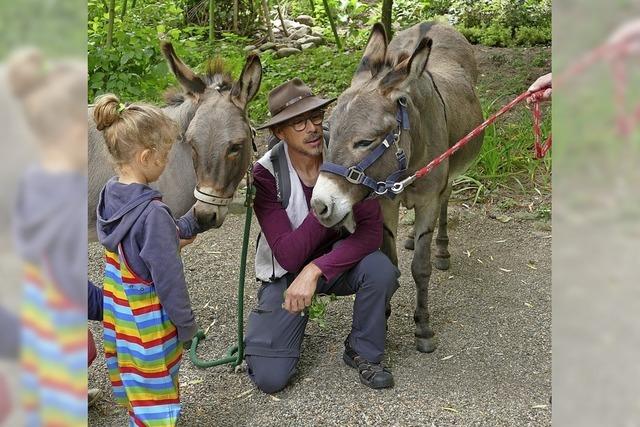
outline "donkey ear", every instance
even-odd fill
[[[378,73],[383,67],[385,63],[387,44],[387,38],[384,26],[380,23],[376,23],[373,27],[362,58],[356,71],[352,79],[352,84],[365,80],[377,75]]]
[[[161,44],[161,49],[173,73],[183,88],[188,92],[194,94],[204,93],[206,85],[190,68],[186,66],[176,54],[171,42],[162,41]]]
[[[397,87],[402,83],[411,75],[418,77],[425,71],[431,51],[432,45],[432,39],[428,37],[424,37],[418,44],[411,56],[400,62],[388,73],[384,77],[379,84],[384,94]]]
[[[244,110],[248,104],[258,92],[260,86],[262,75],[262,66],[259,57],[256,55],[250,55],[247,59],[239,79],[233,86],[231,92],[231,101],[240,108]]]

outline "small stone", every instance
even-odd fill
[[[245,53],[246,52],[249,52],[255,50],[256,48],[256,46],[254,45],[249,45],[244,48]]]
[[[284,22],[287,27],[287,29],[292,28],[298,28],[302,25],[296,21],[285,19]],[[281,25],[281,24],[279,20],[276,20],[276,21],[280,27]]]
[[[311,31],[309,27],[305,26],[302,26],[290,34],[290,39],[293,40],[297,40],[305,36],[306,35],[310,34]]]
[[[317,37],[324,37],[323,34],[323,29],[320,27],[313,27],[311,33],[312,36]]]
[[[315,46],[314,43],[305,43],[300,45],[302,50],[306,50]]]
[[[314,18],[308,15],[301,15],[296,18],[296,21],[300,23],[305,25],[312,26],[314,25]]]
[[[277,58],[281,58],[290,56],[301,52],[299,49],[287,47],[287,48],[278,49],[275,55]]]
[[[268,42],[260,46],[259,50],[262,51],[270,50],[275,48],[276,44],[272,42]]]
[[[324,44],[325,40],[322,38],[309,35],[304,37],[304,41],[300,40],[298,41],[301,43],[313,43],[317,45],[321,45]]]

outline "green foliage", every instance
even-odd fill
[[[452,0],[447,13],[450,23],[456,26],[473,43],[479,43],[491,46],[529,46],[539,44],[549,44],[551,40],[551,0],[484,0],[480,1],[472,0]],[[437,11],[442,13],[444,5],[440,4]]]
[[[169,1],[153,3],[138,2],[135,9],[130,9],[122,22],[117,12],[113,38],[113,49],[105,48],[108,13],[103,9],[101,0],[89,0],[88,40],[89,102],[93,101],[98,94],[109,92],[117,93],[124,101],[143,100],[158,102],[165,88],[175,84],[175,78],[171,75],[159,48],[161,39],[172,41],[176,51],[186,64],[197,69],[202,68],[208,59],[217,55],[225,56],[231,64],[231,68],[238,74],[244,62],[244,54],[240,47],[247,42],[246,38],[230,34],[212,47],[207,42],[208,28],[183,24],[183,10],[178,1]]]
[[[241,35],[249,36],[255,33],[260,22],[259,18],[258,9],[261,6],[254,0],[238,0],[238,30]],[[208,27],[209,23],[209,0],[180,0],[179,2],[184,14],[184,24],[189,25]],[[231,29],[233,20],[233,1],[214,1],[214,24],[216,37],[226,31]]]
[[[121,0],[117,2],[113,49],[105,49],[107,14],[101,0],[89,0],[88,42],[89,60],[89,102],[93,101],[96,95],[113,91],[125,101],[159,102],[165,89],[176,84],[159,49],[160,38],[171,40],[178,54],[186,64],[201,72],[208,59],[217,56],[223,57],[237,79],[246,58],[244,47],[259,38],[258,33],[249,38],[222,31],[219,39],[212,44],[208,42],[208,27],[185,22],[185,9],[192,0],[138,1],[135,8],[129,8],[124,19],[120,19]],[[306,50],[299,54],[277,60],[271,52],[262,53],[263,77],[260,90],[249,108],[249,115],[254,124],[262,123],[268,118],[267,93],[288,79],[299,76],[319,94],[326,97],[336,97],[348,87],[369,34],[370,25],[380,18],[380,7],[369,6],[361,0],[329,0],[335,11],[342,37],[346,44],[346,52],[337,52],[333,45]],[[541,6],[538,17],[519,15],[517,11],[495,7],[498,2],[477,2],[409,0],[394,0],[394,24],[402,28],[435,16],[453,21],[453,12],[460,14],[458,27],[473,42],[497,46],[509,46],[546,43],[550,40],[550,15],[541,8],[549,1],[523,1]],[[519,106],[515,112],[485,131],[485,143],[479,158],[461,182],[465,188],[473,189],[476,199],[482,193],[503,185],[519,186],[524,192],[527,182],[534,182],[539,188],[550,185],[551,155],[542,161],[533,159],[533,138],[530,112]],[[525,89],[525,82],[532,80],[531,67],[547,68],[549,57],[543,50],[525,57],[499,52],[488,58],[500,72],[496,79],[489,75],[482,78],[478,90],[485,116],[492,114],[503,104]],[[281,4],[288,17],[311,13],[309,0],[283,0]],[[325,29],[327,41],[331,42],[332,37],[321,0],[316,0],[316,25]],[[551,130],[548,118],[543,128],[545,136]],[[466,8],[453,8],[463,2]],[[507,25],[512,18],[517,26]],[[518,3],[510,0],[499,4]]]
[[[267,95],[271,90],[285,81],[296,76],[300,78],[313,88],[315,92],[326,97],[336,97],[350,85],[351,78],[360,59],[361,51],[340,53],[327,46],[321,46],[317,48],[304,51],[298,55],[277,59],[269,52],[262,54],[261,59],[263,67],[263,76],[260,91],[250,105],[250,116],[255,123],[261,123],[266,121],[268,113],[267,104]]]
[[[86,9],[78,6],[78,2],[74,0],[45,1],[41,0],[22,0],[18,1],[0,1],[0,27],[2,34],[0,41],[0,59],[17,48],[24,46],[35,46],[47,54],[55,56],[61,55],[65,56],[84,57],[86,50],[86,37],[83,28],[86,18]]]
[[[338,300],[335,294],[328,295],[322,294],[317,294],[313,296],[311,305],[305,310],[306,315],[308,315],[309,320],[313,322],[317,323],[320,328],[326,328],[326,315],[328,306],[330,302]]]
[[[487,189],[491,190],[506,184],[517,184],[516,187],[525,192],[527,191],[523,183],[529,182],[544,188],[550,186],[551,162],[551,152],[542,160],[535,159],[533,150],[534,140],[531,112],[519,106],[511,115],[508,121],[504,120],[487,128],[484,134],[484,142],[479,156],[467,173],[467,176],[484,185]],[[487,105],[486,100],[482,100],[485,118],[495,113],[498,108],[492,104]],[[543,135],[548,135],[550,131],[550,125],[547,120],[542,126]]]

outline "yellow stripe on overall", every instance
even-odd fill
[[[128,268],[121,246],[117,253],[105,250],[104,299],[104,346],[107,365],[114,395],[117,402],[129,409],[131,426],[174,426],[178,419],[181,407],[179,397],[178,373],[182,354],[182,345],[177,338],[177,332],[161,305],[153,283],[144,281]]]

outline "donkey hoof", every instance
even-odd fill
[[[414,238],[407,238],[404,243],[404,248],[408,250],[414,250]]]
[[[434,259],[434,263],[435,267],[439,270],[448,270],[450,267],[450,260],[449,258],[445,258],[439,257],[436,256]]]
[[[424,338],[416,337],[416,344],[417,350],[423,353],[432,353],[437,347],[435,337],[428,338]]]

